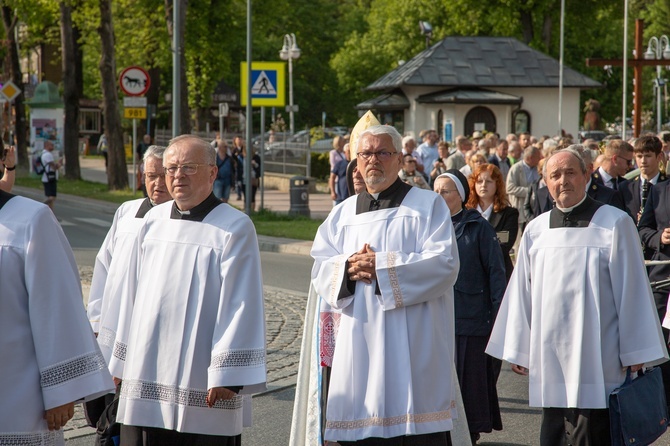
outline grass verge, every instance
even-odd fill
[[[256,228],[257,234],[261,235],[302,240],[313,240],[317,230],[322,221],[300,216],[291,216],[280,214],[265,209],[252,214],[251,218]],[[116,203],[120,203],[143,196],[139,191],[134,194],[130,189],[122,191],[108,191],[107,185],[83,180],[73,180],[61,179],[58,183],[58,192],[87,198]],[[15,184],[19,186],[39,189],[43,188],[40,178],[24,173],[17,175]]]

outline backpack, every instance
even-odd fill
[[[39,154],[34,156],[32,162],[33,170],[36,174],[41,175],[45,173],[45,167],[42,162],[42,158],[41,157],[42,153]]]

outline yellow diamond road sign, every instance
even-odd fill
[[[14,99],[22,92],[13,82],[9,81],[0,88],[0,92],[5,99],[11,102]]]

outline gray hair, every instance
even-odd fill
[[[561,153],[568,153],[575,157],[578,161],[580,169],[583,174],[586,174],[587,172],[586,164],[581,153],[573,147],[576,146],[584,147],[580,145],[573,145],[566,148],[554,151],[547,159],[546,157],[543,167],[543,177],[546,178],[547,170],[547,166],[551,158]]]
[[[416,144],[415,138],[411,136],[406,136],[402,139],[402,143],[403,149],[410,141],[414,141]]]
[[[523,159],[526,159],[537,154],[541,154],[541,150],[537,147],[532,145],[523,150]]]
[[[593,163],[594,158],[593,153],[591,149],[581,144],[573,144],[567,147],[569,149],[573,149],[579,153],[581,157],[587,165]]]
[[[364,136],[369,134],[375,136],[382,135],[386,135],[390,136],[393,146],[397,152],[401,151],[403,147],[402,142],[402,137],[398,131],[392,126],[388,125],[376,125],[370,127],[362,132],[359,136],[356,153],[360,152],[360,146]]]
[[[216,149],[212,147],[210,143],[195,135],[186,134],[175,137],[171,140],[164,152],[163,159],[174,146],[184,143],[191,144],[201,150],[205,156],[208,164],[215,165],[216,161]]]
[[[142,161],[145,163],[150,158],[154,158],[162,160],[163,159],[163,155],[167,147],[155,145],[150,145],[144,153]]]

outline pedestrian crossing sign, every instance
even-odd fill
[[[270,106],[284,106],[286,101],[285,96],[285,62],[252,62],[251,77],[251,95],[253,107]],[[248,90],[247,73],[247,65],[244,61],[241,65],[241,105],[246,107],[247,101]]]

